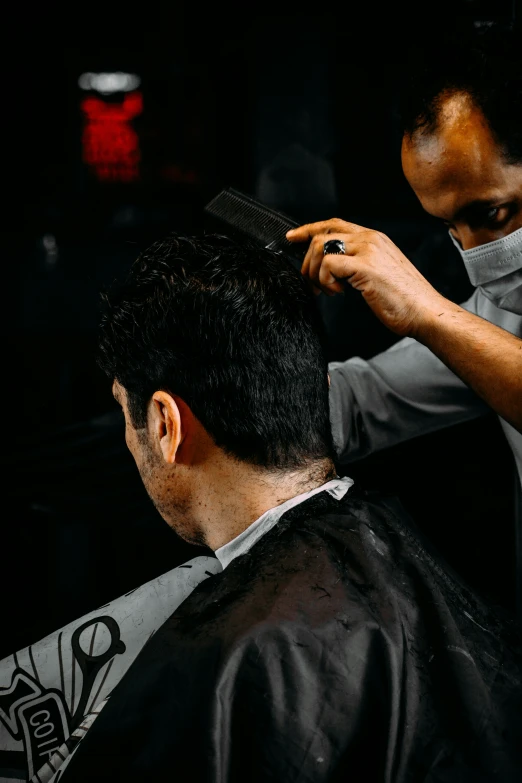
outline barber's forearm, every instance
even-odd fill
[[[467,311],[441,296],[428,309],[412,335],[432,351],[459,377],[467,384],[498,414],[522,433],[522,340],[503,329]]]

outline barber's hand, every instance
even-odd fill
[[[388,237],[380,232],[335,218],[325,221],[307,224],[294,228],[285,235],[290,242],[311,241],[301,269],[302,274],[309,279],[317,292],[322,291],[330,295],[343,291],[346,282],[360,292],[375,314],[389,329],[401,336],[413,336],[426,317],[433,317],[446,301],[429,283]],[[324,254],[323,247],[325,242],[332,239],[341,239],[345,246],[345,254]]]

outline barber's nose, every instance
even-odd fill
[[[455,239],[459,242],[463,251],[469,250],[481,244],[481,243],[473,231],[465,228],[460,228],[454,235]]]

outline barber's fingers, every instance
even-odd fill
[[[360,272],[361,261],[354,255],[328,254],[323,256],[322,260],[311,275],[309,279],[313,286],[328,294],[343,293],[346,283],[350,283],[355,273]]]
[[[318,272],[317,284],[313,283],[312,284],[317,292],[323,292],[329,295],[333,295],[336,293],[343,293],[345,286],[344,279],[346,279],[345,269],[339,270],[339,259],[334,266],[330,268],[326,256]]]
[[[313,236],[306,251],[301,268],[301,272],[304,276],[313,278],[318,272],[318,270],[324,256],[324,243],[329,239],[341,239],[345,244],[345,249],[349,237],[345,234],[318,234]]]
[[[368,234],[368,230],[360,226],[335,219],[321,223],[310,224],[302,227],[307,232],[306,237],[310,238],[309,229],[312,228],[314,232],[311,237],[301,267],[301,271],[304,276],[312,276],[320,264],[324,255],[324,245],[326,241],[333,239],[339,239],[343,241],[347,252],[350,245],[356,240],[360,240]],[[320,226],[328,228],[326,232],[317,231]],[[334,227],[337,227],[337,231],[334,231]]]
[[[312,238],[319,234],[340,233],[356,233],[368,230],[363,227],[353,223],[336,218],[333,218],[328,220],[305,224],[290,230],[286,233],[286,238],[291,242],[299,242],[312,240]]]
[[[302,274],[314,282],[319,282],[319,275],[325,259],[333,257],[339,261],[339,259],[345,259],[346,255],[334,254],[324,254],[324,243],[329,239],[340,239],[344,244],[346,253],[350,253],[350,248],[353,241],[347,234],[317,234],[311,241],[303,262],[301,269]],[[337,268],[341,271],[342,265],[337,264]]]

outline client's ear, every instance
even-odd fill
[[[165,461],[172,464],[176,461],[176,455],[182,439],[181,417],[179,408],[174,398],[168,392],[158,391],[152,395],[152,408],[151,412],[152,424],[152,435],[157,439]]]

